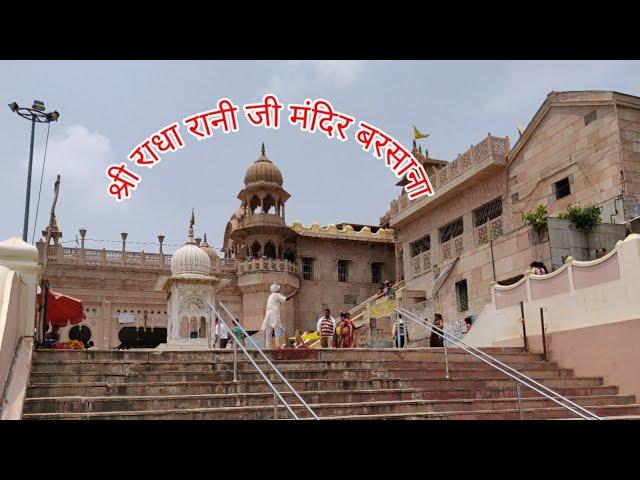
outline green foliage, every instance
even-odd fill
[[[601,223],[601,207],[593,204],[582,207],[578,205],[570,206],[563,212],[558,215],[558,218],[569,220],[576,228],[589,230]]]
[[[548,215],[546,205],[539,205],[535,211],[531,211],[527,212],[522,215],[522,220],[525,225],[530,226],[539,234],[543,233],[547,228],[547,219]]]

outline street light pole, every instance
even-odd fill
[[[31,182],[32,174],[33,152],[34,144],[35,122],[35,117],[32,117],[31,122],[32,123],[31,130],[31,134],[30,149],[28,170],[27,185],[26,190],[25,211],[23,231],[23,241],[27,243],[29,218],[30,200]]]
[[[25,213],[23,231],[23,241],[27,243],[30,203],[31,185],[33,158],[35,127],[35,123],[48,123],[59,120],[60,114],[56,111],[45,113],[45,107],[43,102],[35,100],[31,108],[23,107],[19,107],[16,102],[9,104],[9,108],[15,113],[24,118],[31,121],[31,134],[29,160],[25,206]]]

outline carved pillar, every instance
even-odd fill
[[[121,233],[122,241],[122,245],[121,262],[123,265],[126,264],[126,240],[128,235],[126,232],[122,232],[124,233]]]
[[[81,243],[80,260],[81,264],[85,264],[85,238],[87,231],[86,229],[82,228],[79,231],[79,232],[81,236]]]
[[[159,265],[162,266],[164,265],[163,243],[165,237],[166,236],[160,234],[157,237],[159,241],[159,254],[160,256],[159,261]]]

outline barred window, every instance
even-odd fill
[[[348,265],[349,261],[347,260],[338,260],[338,281],[341,282],[348,282]]]
[[[457,236],[462,235],[464,230],[463,225],[463,221],[461,217],[459,219],[445,226],[440,229],[440,240],[442,244]]]
[[[412,256],[415,256],[430,250],[430,235],[428,235],[415,242],[411,243]]]
[[[304,257],[302,259],[302,272],[304,280],[313,280],[314,274],[314,258]]]
[[[371,267],[371,271],[372,277],[371,282],[374,284],[378,284],[382,283],[382,269],[383,263],[381,262],[372,262]]]
[[[562,198],[571,194],[569,178],[564,178],[554,184],[556,199]]]
[[[502,202],[501,198],[497,198],[474,211],[474,223],[475,227],[481,226],[486,223],[490,220],[494,219],[502,215]]]
[[[458,311],[461,312],[468,310],[468,300],[467,283],[465,279],[455,284],[456,290],[458,307]]]

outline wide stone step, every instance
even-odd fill
[[[311,404],[311,407],[320,418],[346,418],[354,416],[381,415],[390,416],[408,413],[407,418],[474,419],[490,419],[492,415],[497,419],[518,419],[521,413],[517,407],[517,398],[496,400],[440,401],[410,400],[349,403]],[[89,412],[28,413],[24,415],[24,419],[181,419],[185,420],[240,419],[273,419],[273,405],[206,408],[177,408],[158,410]],[[577,397],[572,400],[599,415],[597,407],[607,407],[612,414],[640,414],[640,405],[634,404],[632,396],[599,396],[597,397]],[[535,398],[522,400],[523,414],[524,418],[569,418],[573,415],[561,406],[557,408],[552,400]],[[301,405],[291,405],[295,412],[302,418],[310,417]],[[290,413],[282,406],[278,406],[278,418],[291,418]]]
[[[153,396],[72,397],[44,398],[29,398],[25,404],[25,413],[65,412],[70,413],[161,410],[178,409],[192,409],[267,405],[273,402],[273,393],[242,393],[244,394]],[[400,404],[408,401],[425,400],[417,404],[427,407],[431,411],[458,411],[508,408],[517,398],[511,397],[488,399],[423,399],[420,391],[413,389],[391,389],[387,390],[367,390],[347,392],[341,391],[326,391],[304,392],[301,396],[319,414],[326,408],[337,408],[346,403],[350,408],[355,404],[367,405],[372,404]],[[578,403],[587,402],[591,405],[627,404],[635,401],[633,396],[600,395],[601,396],[575,397],[571,398]],[[552,406],[553,401],[540,397],[522,399],[522,405],[530,408]],[[291,392],[282,394],[286,401],[291,404],[300,403]]]
[[[194,361],[181,363],[160,361],[147,362],[115,361],[98,361],[67,360],[59,362],[49,361],[39,361],[33,364],[32,373],[83,373],[124,374],[142,372],[186,371],[195,372],[212,372],[222,370],[233,370],[233,362]],[[409,369],[432,370],[444,372],[445,368],[444,362],[391,361],[313,361],[277,361],[273,363],[281,372],[303,369],[317,370],[366,369],[378,371],[383,370],[388,371],[396,369]],[[468,362],[449,362],[449,370],[452,372],[474,370],[478,371],[495,370],[492,366],[484,363]],[[517,370],[555,370],[559,368],[556,363],[538,361],[537,362],[513,363],[509,366]],[[253,364],[246,360],[237,362],[238,371],[255,371]],[[272,369],[266,361],[256,362],[264,371]]]
[[[30,379],[31,384],[46,383],[74,383],[99,382],[120,383],[150,381],[154,382],[165,381],[210,381],[233,380],[233,370],[194,371],[190,370],[141,372],[131,371],[124,373],[66,373],[56,372],[50,373],[32,372]],[[441,370],[407,369],[396,369],[378,370],[349,368],[341,369],[287,369],[284,373],[287,380],[307,378],[348,379],[360,380],[378,378],[396,377],[401,378],[440,378],[445,377],[445,371],[443,366]],[[482,378],[508,378],[504,373],[493,369],[450,371],[450,377],[463,379]],[[562,378],[571,377],[573,372],[567,369],[543,370],[535,370],[523,369],[522,373],[533,378]],[[262,378],[259,372],[255,370],[239,370],[237,376],[239,381],[248,381]],[[265,373],[270,380],[274,381],[279,379],[278,375],[271,370],[266,370]]]
[[[321,420],[444,420],[564,420],[582,420],[578,416],[560,406],[547,408],[529,408],[523,409],[521,418],[520,409],[491,410],[468,412],[458,412],[436,413],[431,412],[419,413],[403,413],[381,414],[355,415],[325,417]],[[587,409],[604,420],[613,419],[640,419],[640,404],[635,404],[592,406]]]
[[[211,361],[220,362],[233,360],[233,353],[232,349],[218,350],[190,351],[167,351],[147,350],[123,351],[95,350],[39,350],[35,352],[34,361],[91,360],[125,360],[135,362],[145,362],[158,360],[167,361],[176,361],[180,363],[192,361]],[[392,360],[401,361],[428,361],[441,362],[444,358],[444,348],[423,348],[419,349],[317,349],[301,350],[297,349],[267,350],[266,355],[273,360],[370,361]],[[512,349],[486,349],[487,353],[506,363],[515,362],[541,361],[544,357],[540,354],[527,353],[518,348]],[[448,349],[448,356],[450,361],[465,361],[482,362],[459,349]],[[251,351],[252,358],[257,359],[263,358],[255,351]],[[239,357],[245,357],[242,352],[238,351]]]
[[[267,405],[273,403],[274,394],[271,392],[227,394],[139,396],[71,397],[43,398],[29,398],[25,403],[25,413],[65,412],[69,413],[90,412],[127,411],[211,408]],[[377,389],[345,391],[341,390],[327,391],[315,391],[299,392],[303,399],[308,403],[320,404],[329,403],[355,403],[375,401],[390,401],[417,400],[421,399],[421,391],[417,389]],[[293,393],[280,389],[283,396],[288,403],[296,404],[300,403]]]
[[[460,385],[460,381],[466,387],[479,389],[503,386],[515,389],[515,381],[505,376],[502,379],[490,378],[456,379],[457,378],[446,379],[405,378],[406,384],[411,387],[418,388],[446,387],[454,385],[454,381],[456,385]],[[536,381],[552,389],[563,387],[578,387],[599,386],[604,383],[601,377],[554,377],[542,379],[540,378],[532,378]],[[524,391],[526,387],[521,388]]]
[[[29,398],[46,397],[78,396],[93,397],[117,395],[117,396],[168,395],[189,395],[223,393],[248,393],[271,392],[270,387],[262,380],[249,382],[235,383],[230,381],[220,382],[173,382],[114,384],[105,383],[65,384],[42,384],[35,386],[29,386],[27,394]],[[425,399],[450,398],[493,398],[512,395],[516,391],[514,382],[500,382],[496,385],[489,387],[482,380],[469,382],[458,380],[450,380],[445,383],[418,388]],[[298,392],[305,392],[323,390],[340,390],[344,391],[400,388],[410,383],[403,379],[343,380],[316,380],[304,379],[290,382]],[[619,389],[615,386],[581,385],[563,387],[554,385],[556,391],[563,395],[580,395],[617,394]],[[533,390],[521,388],[521,396],[538,396]],[[553,379],[541,381],[548,386]],[[280,390],[284,389],[284,385],[278,384]],[[572,382],[576,379],[567,379]]]

